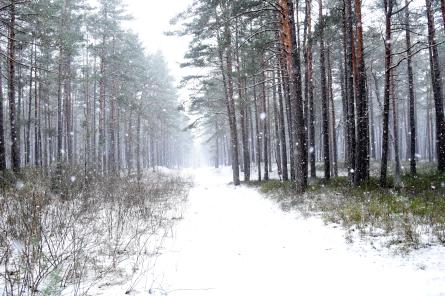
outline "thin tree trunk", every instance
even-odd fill
[[[256,93],[256,85],[255,87],[256,81],[254,76],[253,82],[254,86],[253,87],[254,105],[255,113],[255,121],[256,141],[256,158],[258,174],[258,181],[261,181],[262,176],[261,171],[261,139],[259,123],[258,104],[257,100],[258,101]]]
[[[280,71],[277,72],[278,78],[277,76],[278,80],[277,82],[278,86],[278,96],[279,112],[280,134],[279,132],[280,138],[281,155],[282,163],[282,177],[284,181],[288,180],[287,154],[286,134],[285,119],[285,113],[283,100],[282,83],[282,79],[280,79]],[[279,67],[279,63],[277,63],[278,65]]]
[[[331,115],[330,121],[331,125],[331,133],[332,139],[330,147],[332,151],[332,158],[333,174],[336,178],[338,175],[338,168],[337,161],[338,163],[337,142],[336,122],[335,109],[333,90],[333,76],[332,72],[331,57],[330,48],[329,46],[327,53],[328,75],[329,98],[330,107]]]
[[[268,167],[269,159],[269,155],[268,138],[269,138],[267,122],[268,116],[269,116],[267,108],[267,103],[265,79],[266,79],[264,71],[262,71],[261,78],[262,79],[261,84],[261,97],[262,101],[261,103],[262,111],[260,115],[260,118],[262,122],[262,130],[263,150],[264,172],[264,179],[265,181],[269,180],[269,171]],[[263,62],[264,60],[264,55],[263,57]]]
[[[410,150],[409,148],[410,154],[409,158],[410,162],[410,170],[411,174],[416,175],[416,143],[417,139],[416,130],[416,123],[415,112],[416,106],[414,88],[414,77],[412,65],[411,49],[410,22],[410,17],[409,4],[408,0],[405,0],[405,6],[406,4],[405,13],[405,27],[407,64],[408,79],[409,95],[409,110]],[[442,0],[443,4],[444,0]]]
[[[280,137],[279,132],[280,128],[279,119],[279,115],[277,101],[277,90],[275,72],[274,70],[272,73],[273,89],[272,88],[273,93],[272,98],[273,101],[274,119],[275,144],[276,158],[277,168],[280,179],[282,178],[282,167]]]
[[[322,11],[323,7],[322,0],[319,0],[319,28],[320,50],[320,67],[321,85],[322,115],[322,129],[323,149],[324,171],[324,178],[328,180],[330,179],[330,161],[329,128],[329,112],[328,108],[329,104],[328,98],[326,76],[326,60],[325,55],[324,32],[324,19]]]
[[[3,81],[3,75],[0,75],[0,171],[3,172],[6,170],[6,154],[5,143],[4,124],[4,110]],[[2,71],[2,60],[0,60],[0,73],[4,73]],[[2,49],[0,46],[0,57],[3,53]]]
[[[19,140],[17,132],[16,112],[15,97],[15,48],[16,50],[15,42],[16,38],[15,31],[16,11],[15,0],[11,0],[10,9],[10,20],[9,24],[8,45],[8,62],[9,68],[8,79],[9,77],[8,86],[8,92],[10,121],[10,125],[11,133],[10,131],[11,141],[11,152],[12,168],[14,172],[18,173],[20,170],[20,155]]]
[[[386,25],[385,48],[385,77],[384,100],[383,118],[383,122],[382,153],[381,168],[380,179],[380,183],[382,187],[386,187],[387,183],[387,172],[388,152],[389,130],[389,111],[391,88],[391,74],[392,58],[391,21],[393,6],[393,0],[384,0],[385,6],[385,21]]]
[[[393,122],[393,133],[394,149],[395,169],[394,184],[395,188],[399,188],[401,181],[401,168],[400,159],[399,136],[399,126],[398,109],[398,105],[397,98],[395,93],[395,89],[394,78],[392,74],[391,79],[391,94],[392,100]]]

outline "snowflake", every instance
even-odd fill
[[[18,180],[15,185],[15,186],[17,190],[21,190],[25,185],[22,181]]]

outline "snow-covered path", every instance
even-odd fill
[[[151,293],[159,295],[244,295],[438,295],[445,295],[445,248],[439,247],[422,250],[405,257],[396,257],[373,250],[367,243],[347,244],[344,237],[344,231],[333,226],[325,226],[319,217],[304,219],[294,212],[283,213],[274,202],[264,198],[254,189],[241,186],[236,188],[227,184],[231,175],[224,171],[201,169],[196,171],[195,186],[190,192],[189,205],[182,220],[176,225],[172,238],[168,241],[158,260],[152,276],[154,276]]]

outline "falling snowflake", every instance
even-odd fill
[[[263,120],[265,120],[267,116],[268,115],[264,112],[263,111],[260,115],[260,119]]]
[[[309,153],[311,153],[311,154],[315,152],[315,150],[313,146],[312,145],[309,149]]]
[[[76,180],[76,176],[71,176],[70,179],[70,180],[73,184]]]
[[[15,186],[17,190],[21,190],[25,185],[22,181],[18,180],[15,185]]]
[[[350,171],[348,171],[352,174],[356,172],[355,171],[354,169],[350,169]]]

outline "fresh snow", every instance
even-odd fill
[[[232,174],[227,167],[219,170],[211,169],[199,169],[195,171],[195,186],[191,189],[188,205],[184,211],[183,217],[172,229],[152,267],[133,289],[130,294],[139,295],[227,296],[246,295],[384,295],[445,295],[445,248],[440,245],[414,251],[407,255],[395,255],[388,250],[376,250],[366,241],[347,242],[345,238],[346,232],[336,225],[325,225],[320,217],[303,218],[297,211],[283,212],[275,202],[264,197],[256,189],[243,186],[235,187],[229,183]],[[122,295],[127,290],[111,286],[101,290],[101,295]]]

